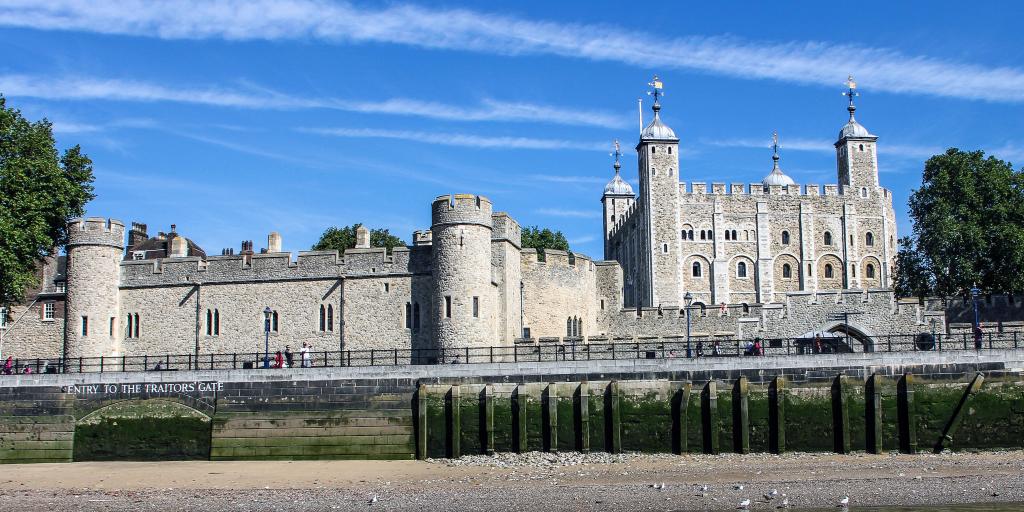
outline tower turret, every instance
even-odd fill
[[[614,143],[614,165],[614,177],[605,187],[601,200],[603,206],[604,238],[604,259],[609,260],[614,258],[613,249],[610,244],[610,235],[616,223],[621,220],[623,215],[631,207],[635,200],[635,196],[631,186],[621,178],[620,173],[621,166],[620,159],[621,153],[619,143],[617,139]]]
[[[849,98],[848,108],[849,119],[840,132],[836,143],[838,178],[839,183],[844,189],[844,193],[865,198],[870,197],[877,192],[879,185],[876,146],[877,137],[869,132],[866,128],[856,121],[854,114],[856,110],[854,98],[860,95],[856,91],[857,84],[850,75],[847,83],[848,91],[843,93]]]
[[[487,346],[494,343],[495,330],[493,321],[496,313],[496,293],[492,283],[492,204],[486,197],[469,194],[457,194],[436,197],[432,205],[432,273],[434,284],[435,339],[441,349],[455,349],[476,346]]]
[[[650,85],[652,89],[654,119],[642,130],[637,148],[640,184],[640,197],[643,220],[640,231],[643,242],[641,254],[646,261],[638,261],[637,282],[640,305],[652,306],[681,304],[681,282],[680,263],[681,249],[679,211],[679,140],[673,130],[661,121],[660,114],[660,98],[663,94],[663,83],[656,75]]]
[[[67,262],[67,272],[66,357],[92,357],[116,355],[121,352],[121,338],[118,320],[120,316],[119,279],[120,264],[125,240],[125,224],[119,220],[100,218],[73,219],[68,227]]]

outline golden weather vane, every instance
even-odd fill
[[[654,99],[655,103],[658,103],[658,98],[664,95],[663,88],[663,83],[661,79],[655,74],[652,81],[647,84],[652,87],[653,90],[648,92],[648,95],[651,95]]]
[[[856,92],[857,85],[852,75],[848,75],[848,81],[844,84],[848,86],[848,91],[841,93],[849,98],[850,106],[854,106],[854,98],[860,94]]]

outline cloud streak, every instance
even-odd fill
[[[548,150],[567,149],[590,151],[601,151],[605,149],[606,144],[554,139],[545,139],[503,136],[482,136],[469,134],[400,130],[360,128],[300,128],[299,132],[328,136],[351,138],[386,138],[441,145],[483,148],[514,149],[544,149]]]
[[[168,39],[279,40],[316,40],[337,43],[391,43],[431,49],[445,49],[504,55],[551,55],[600,61],[614,61],[643,68],[686,69],[745,79],[769,79],[792,83],[837,86],[848,73],[854,73],[865,86],[881,91],[1006,102],[1024,102],[1024,70],[1012,67],[991,67],[920,55],[909,55],[893,49],[812,41],[752,41],[729,37],[665,37],[608,26],[539,21],[462,9],[437,9],[408,5],[360,7],[348,3],[319,0],[221,0],[172,2],[149,0],[128,0],[107,4],[84,0],[8,0],[0,9],[0,25],[45,30],[65,30]]]
[[[414,116],[451,121],[497,121],[532,122],[610,128],[621,128],[629,123],[624,117],[603,112],[581,109],[568,109],[546,105],[485,99],[476,108],[404,98],[393,98],[380,101],[360,101],[332,98],[309,98],[291,95],[250,85],[247,90],[218,87],[171,87],[142,81],[80,77],[55,78],[24,75],[0,75],[0,91],[7,95],[53,100],[95,100],[141,102],[170,102],[234,108],[276,110],[327,109],[350,112]]]
[[[940,146],[905,144],[888,144],[883,141],[878,144],[879,154],[883,157],[887,156],[916,159],[922,159],[941,153],[946,150]],[[834,143],[826,139],[794,138],[792,139],[781,139],[779,146],[781,151],[789,150],[828,153],[835,153]],[[755,138],[732,138],[728,139],[700,139],[699,142],[707,146],[720,147],[762,148],[767,151],[771,146],[768,141]]]

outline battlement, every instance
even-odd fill
[[[483,195],[463,194],[438,196],[432,203],[432,227],[462,224],[473,224],[492,228],[492,202]]]
[[[748,184],[736,182],[728,184],[719,182],[712,182],[709,190],[707,182],[680,182],[680,191],[681,195],[700,196],[708,195],[715,196],[795,196],[807,197],[834,196],[844,195],[845,191],[839,184],[827,184],[823,186],[818,184],[797,184],[789,186],[776,185],[766,186],[761,183],[752,183]],[[891,193],[887,189],[883,189],[883,197],[891,197]]]
[[[532,267],[543,266],[550,268],[561,267],[574,269],[578,271],[595,271],[595,264],[592,258],[582,254],[570,253],[566,251],[551,249],[544,249],[545,260],[540,262],[538,250],[531,248],[525,248],[521,250],[521,261],[523,265]]]
[[[497,212],[492,215],[492,223],[493,229],[491,237],[493,241],[507,241],[519,249],[522,245],[521,238],[521,225],[505,212]]]
[[[125,224],[119,220],[100,217],[92,217],[88,218],[76,218],[71,220],[68,225],[68,247],[87,245],[113,246],[123,250],[125,237]]]

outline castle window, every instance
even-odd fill
[[[126,329],[125,338],[127,339],[133,337],[133,332],[132,315],[128,313],[126,320]]]
[[[110,317],[109,320],[109,335],[113,337],[115,330],[115,317]]]
[[[737,263],[737,277],[742,278],[747,278],[747,268],[746,263],[741,261]]]
[[[206,313],[206,336],[213,336],[213,315],[212,310],[208,309]],[[128,337],[131,337],[131,327],[129,324],[128,333]],[[129,323],[130,321],[130,315],[129,317]]]
[[[139,315],[140,314],[136,313],[133,315],[134,327],[134,337],[139,339],[140,335],[140,326]]]
[[[790,235],[788,231],[782,231],[781,237],[781,241],[782,245],[789,245],[790,241]]]
[[[326,310],[325,306],[321,303],[319,310],[319,331],[323,333],[326,329]]]
[[[694,262],[692,265],[692,276],[695,277],[701,277],[702,275],[702,270],[700,262]]]
[[[387,282],[383,283],[384,291],[385,293],[389,293],[390,289],[390,287],[389,283],[385,283]]]
[[[87,336],[88,334],[88,316],[82,316],[81,319],[81,335],[83,336]]]
[[[214,322],[213,335],[215,336],[219,336],[220,332],[219,325],[219,311],[218,309],[214,309]]]
[[[872,279],[875,277],[875,269],[873,265],[874,264],[868,264],[866,267],[866,271],[865,273],[867,278]]]
[[[333,306],[329,304],[327,310],[327,331],[333,332]]]
[[[656,146],[651,146],[651,153],[654,154],[656,153]]]
[[[808,276],[809,277],[813,275],[812,269],[813,271],[813,269],[811,264],[808,264],[807,274]]]
[[[566,337],[571,337],[572,335],[573,325],[573,321],[571,317],[569,317],[568,319],[567,317],[566,330]]]
[[[405,328],[410,329],[412,328],[412,320],[413,322],[412,313],[412,303],[406,303],[405,308]]]
[[[861,144],[859,146],[859,151],[864,151],[864,146],[865,145]]]
[[[713,230],[708,230],[708,240],[713,240]]]
[[[825,231],[823,236],[824,240],[824,245],[829,246],[833,245],[832,244],[832,235],[829,231]]]
[[[55,316],[55,304],[52,302],[48,302],[43,304],[43,320],[53,320]]]
[[[475,318],[479,318],[480,309],[479,304],[479,297],[475,296],[472,299],[472,309],[473,317]]]
[[[413,328],[417,330],[420,326],[420,308],[418,303],[413,303]]]
[[[787,263],[782,265],[782,276],[784,279],[788,279],[792,277],[792,270],[790,264]]]
[[[851,264],[851,277],[856,278],[856,266],[855,264]]]
[[[279,315],[277,311],[273,311],[271,318],[271,331],[277,333],[275,332],[279,332]]]
[[[688,239],[690,240],[694,240],[694,232],[691,228],[691,230],[688,230],[687,235],[688,233]]]
[[[826,264],[824,270],[826,279],[830,279],[833,278],[833,268],[831,264]]]
[[[865,236],[865,242],[866,246],[873,246],[874,244],[874,238],[873,233],[869,232],[867,232]]]
[[[612,222],[615,222],[615,218],[616,218],[614,214],[612,214],[610,219],[611,219]]]
[[[726,240],[730,240],[731,239],[731,235],[729,230],[726,230],[725,233],[725,238]]]
[[[737,236],[737,232],[736,230],[732,230],[732,240],[738,240]]]
[[[702,240],[706,240],[706,232],[705,230],[701,230],[700,233],[700,239]]]
[[[663,245],[663,253],[668,253],[668,245],[669,244],[665,243]]]
[[[452,314],[452,301],[451,296],[445,296],[445,317],[447,318],[451,318]]]
[[[854,244],[854,237],[851,233],[851,235],[849,235],[850,245],[851,246],[855,245]]]
[[[604,299],[601,299],[600,302],[600,309],[603,310],[605,309],[605,303]]]
[[[862,187],[861,190],[861,197],[863,198],[867,198],[868,196],[868,190],[866,187]]]
[[[65,293],[66,291],[66,282],[63,281],[55,283],[57,293]]]

